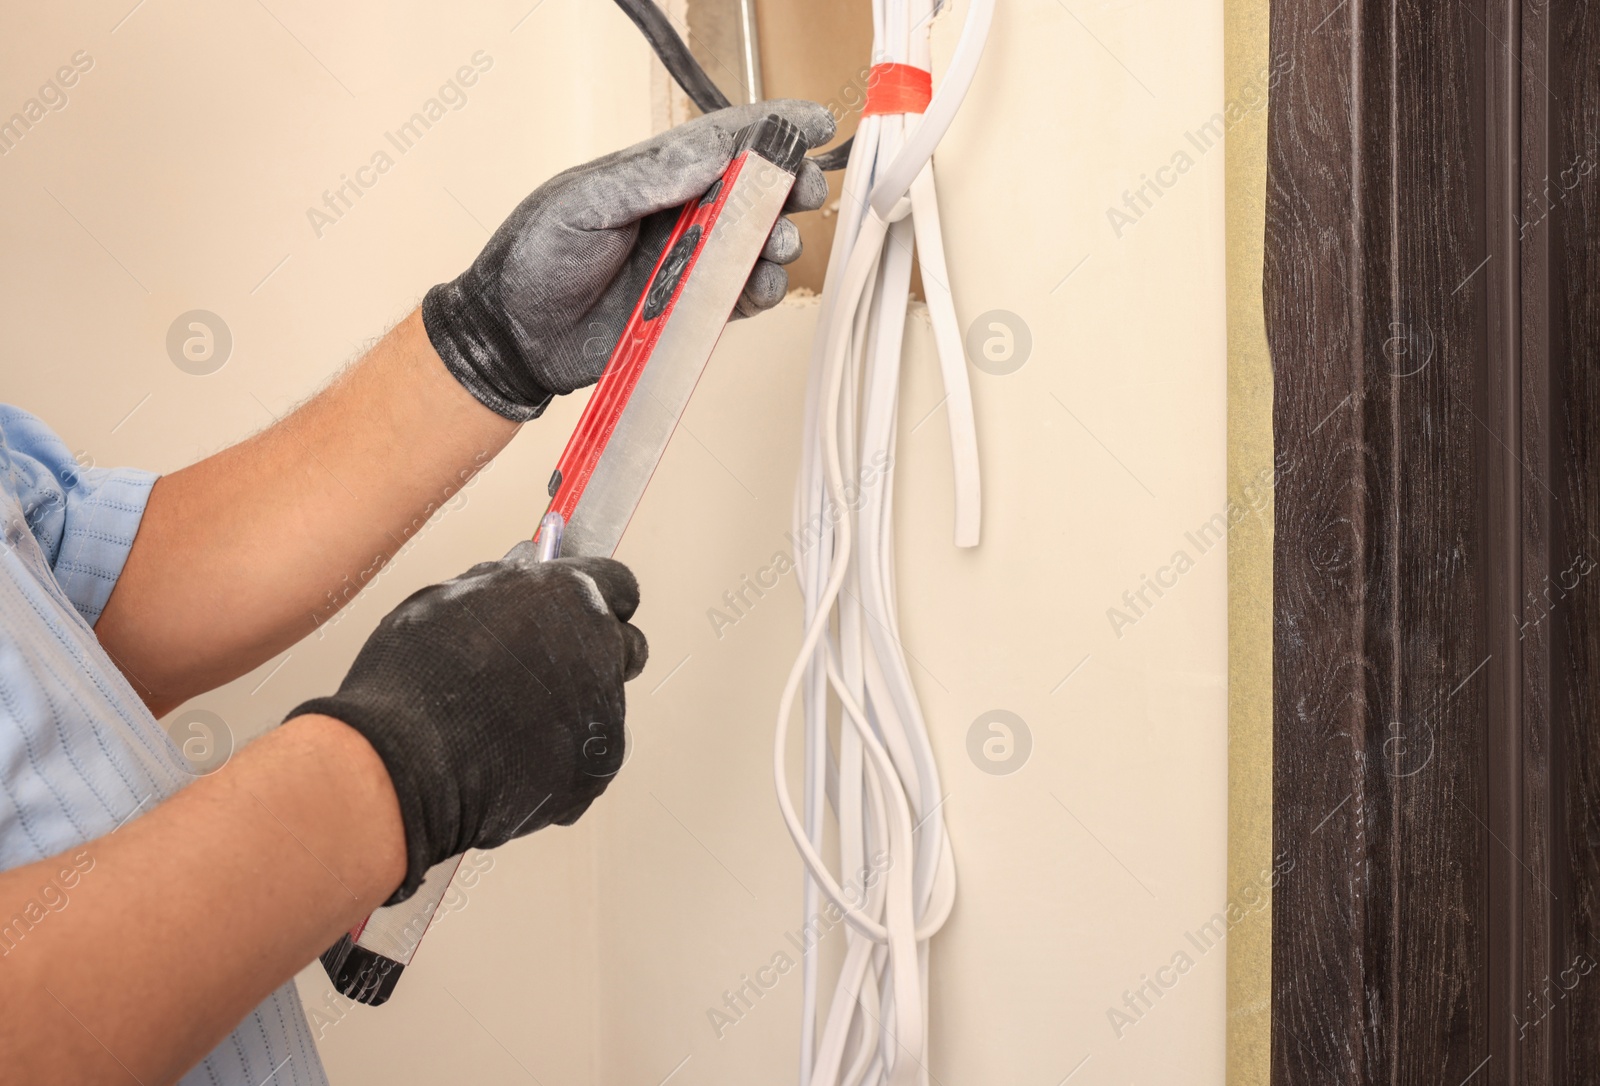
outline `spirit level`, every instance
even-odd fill
[[[618,545],[789,193],[808,146],[798,128],[774,114],[741,131],[731,165],[697,202],[686,205],[549,482],[550,504],[535,536],[541,561],[561,556],[610,556]],[[320,957],[337,991],[364,1004],[379,1005],[388,999],[426,931],[462,859],[458,856],[430,868],[417,892],[403,903],[379,908]]]

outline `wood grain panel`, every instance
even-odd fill
[[[1596,15],[1573,0],[1283,1],[1273,4],[1273,54],[1296,62],[1271,102],[1265,302],[1275,378],[1274,424],[1279,463],[1274,571],[1274,849],[1295,864],[1274,900],[1273,1081],[1280,1083],[1574,1083],[1600,1080],[1600,978],[1573,980],[1600,922],[1600,730],[1594,728],[1596,579],[1574,574],[1600,546],[1600,376],[1595,169],[1581,172],[1599,131]],[[1533,201],[1551,176],[1560,191]]]
[[[1535,981],[1532,1014],[1546,1006],[1552,1081],[1567,1084],[1594,1082],[1600,1073],[1600,879],[1600,591],[1600,403],[1600,101],[1600,13],[1592,3],[1563,0],[1530,16],[1538,50],[1547,62],[1524,73],[1524,94],[1551,103],[1539,133],[1549,149],[1540,172],[1526,175],[1535,198],[1524,200],[1527,237],[1536,244],[1544,283],[1538,332],[1546,337],[1553,370],[1549,398],[1552,493],[1552,581],[1528,586],[1539,601],[1533,616],[1546,614],[1553,678],[1549,688],[1553,775],[1554,943],[1549,972]],[[1544,75],[1545,86],[1527,87],[1536,72]]]

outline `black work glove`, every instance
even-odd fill
[[[383,619],[357,656],[337,694],[303,703],[289,715],[322,714],[343,721],[368,739],[388,770],[402,812],[408,855],[406,879],[387,904],[403,901],[415,891],[429,868],[470,848],[492,848],[553,823],[571,825],[606,787],[623,762],[624,682],[641,673],[649,653],[644,635],[628,622],[639,602],[638,584],[626,566],[608,558],[565,558],[539,564],[531,543],[521,543],[502,560],[478,564],[457,578],[417,591]]]
[[[482,404],[516,422],[538,416],[552,397],[591,384],[599,378],[665,244],[683,204],[702,195],[730,164],[737,131],[772,113],[797,125],[812,147],[831,138],[835,121],[823,106],[799,100],[776,100],[725,109],[696,119],[642,143],[559,174],[529,195],[500,227],[470,268],[457,279],[430,289],[421,307],[429,340],[452,373]],[[781,266],[798,258],[801,248],[798,230],[787,218],[778,219],[733,315],[750,315],[777,304],[787,292],[787,274]],[[797,177],[784,210],[801,211],[819,208],[828,196],[825,178],[814,163],[806,162]]]

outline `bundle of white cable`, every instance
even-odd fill
[[[962,344],[946,276],[931,157],[971,84],[988,32],[995,0],[972,0],[953,59],[925,113],[867,115],[858,128],[845,180],[812,359],[793,538],[809,548],[796,556],[804,598],[805,636],[780,700],[775,741],[775,773],[780,811],[805,863],[804,917],[813,922],[823,894],[846,920],[844,958],[824,1020],[819,1021],[818,947],[804,956],[801,1086],[927,1086],[928,941],[947,919],[954,900],[955,866],[940,810],[943,794],[919,703],[901,646],[894,581],[892,507],[901,348],[915,245],[943,379],[955,474],[955,544],[977,545],[980,507],[976,439]],[[928,36],[935,0],[874,0],[874,61],[930,68]],[[788,790],[786,759],[789,718],[804,688],[804,821],[798,816]],[[822,855],[827,805],[831,804],[838,830],[839,876],[830,871]],[[829,690],[841,708],[837,747],[828,736]]]

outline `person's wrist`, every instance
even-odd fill
[[[404,880],[407,870],[406,836],[398,797],[385,763],[370,742],[357,730],[336,717],[315,713],[292,716],[278,730],[284,741],[300,745],[321,766],[323,772],[337,781],[338,808],[347,822],[349,837],[340,874],[354,894],[363,902],[385,901]]]
[[[434,286],[425,296],[420,310],[427,338],[451,375],[478,401],[503,417],[518,423],[540,416],[553,398],[553,391],[542,386],[533,376],[500,312],[486,298],[488,292],[479,285],[471,270],[458,279]]]
[[[433,422],[438,422],[442,433],[466,433],[483,436],[487,444],[478,447],[488,451],[475,461],[475,467],[482,467],[482,461],[500,450],[518,430],[520,423],[506,418],[485,404],[455,376],[431,340],[425,325],[422,309],[419,305],[392,332],[396,353],[405,370],[395,378],[413,391],[412,396]]]
[[[444,794],[444,782],[436,776],[418,776],[417,746],[414,737],[419,721],[403,719],[406,711],[402,703],[377,703],[370,697],[347,695],[343,689],[338,693],[304,702],[291,712],[289,720],[312,716],[336,721],[362,739],[382,769],[400,820],[402,863],[399,877],[392,885],[386,904],[395,904],[411,896],[419,888],[429,868],[460,850],[451,850],[458,826],[452,814],[456,797]]]

